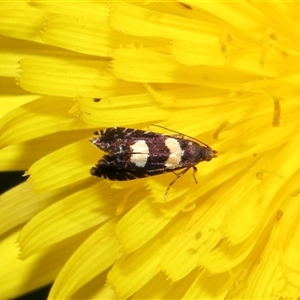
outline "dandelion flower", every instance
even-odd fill
[[[54,281],[48,299],[298,299],[300,294],[300,242],[298,196],[299,192],[298,147],[300,142],[298,89],[299,77],[299,3],[271,2],[134,1],[48,2],[50,1],[2,2],[0,16],[2,76],[0,133],[2,170],[26,169],[30,179],[1,196],[0,212],[1,252],[0,298],[13,298]],[[97,129],[118,126],[157,131],[151,124],[156,124],[201,140],[219,152],[217,159],[199,164],[195,185],[191,170],[173,184],[165,200],[164,193],[174,178],[173,173],[126,182],[112,182],[92,177],[89,171],[102,154],[87,141]],[[17,77],[17,86],[11,82]]]

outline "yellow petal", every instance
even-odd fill
[[[262,256],[255,253],[255,258],[252,270],[249,277],[249,284],[245,291],[244,298],[254,297],[266,298],[270,295],[280,295],[284,298],[289,298],[297,297],[299,290],[299,284],[300,280],[299,273],[299,245],[300,231],[298,226],[293,226],[298,222],[299,216],[299,205],[293,200],[297,199],[289,195],[283,203],[278,212],[279,218],[277,219],[273,218],[270,223],[272,227],[270,236],[265,238],[259,245],[259,253],[263,252]]]
[[[18,225],[23,224],[31,218],[37,213],[53,203],[59,199],[58,195],[62,193],[62,190],[58,191],[52,191],[48,193],[34,195],[32,189],[31,185],[27,182],[25,182],[12,189],[1,195],[0,200],[0,213],[1,217],[0,228],[0,234],[4,233]]]
[[[63,131],[81,129],[87,127],[77,119],[67,113],[70,107],[70,102],[62,98],[42,97],[24,105],[12,110],[1,119],[0,124],[0,129],[1,147],[4,147],[8,145],[15,144],[53,133]],[[46,113],[45,111],[45,107],[47,107]]]
[[[107,278],[108,285],[114,290],[117,297],[120,298],[128,298],[138,290],[159,272],[159,263],[163,254],[166,250],[163,241],[157,238],[152,241],[147,243],[136,251],[128,255],[124,255],[117,261],[109,272]]]
[[[228,290],[235,285],[231,277],[226,273],[216,275],[212,275],[202,271],[198,276],[193,277],[193,282],[188,287],[186,292],[182,298],[183,299],[225,299],[228,293]]]
[[[49,57],[36,57],[34,58],[25,58],[20,61],[20,68],[22,72],[19,81],[20,86],[24,89],[33,93],[67,97],[73,97],[79,95],[84,95],[92,97],[99,94],[105,88],[110,86],[116,81],[118,81],[114,76],[104,71],[108,68],[108,62],[97,59],[92,60],[76,58],[58,57],[53,58]]]
[[[93,147],[88,148],[89,144],[87,139],[72,144],[55,151],[44,157],[32,165],[28,171],[30,176],[30,180],[33,185],[35,190],[49,190],[69,185],[76,182],[90,177],[91,176],[89,170],[97,160],[97,156],[99,159],[99,150],[97,153],[97,149],[94,149],[94,153],[92,157],[85,153],[93,153]]]
[[[185,39],[211,41],[212,36],[211,32],[213,31],[217,32],[217,28],[210,24],[209,28],[207,27],[207,23],[204,23],[200,20],[194,20],[190,18],[186,18],[170,14],[147,9],[145,5],[141,5],[142,7],[132,4],[122,1],[124,2],[111,2],[109,5],[111,12],[109,19],[111,26],[115,29],[134,36],[148,36],[159,37],[168,39],[178,39],[176,38]]]
[[[259,79],[254,75],[243,72],[236,73],[236,71],[229,69],[216,68],[204,66],[200,68],[191,68],[180,64],[171,57],[167,55],[145,49],[118,49],[114,51],[114,59],[112,63],[113,73],[118,77],[124,80],[140,82],[149,82],[189,84],[209,86],[230,89],[236,87],[237,84],[254,81]]]
[[[198,259],[203,255],[213,250],[219,242],[223,235],[218,226],[222,220],[224,212],[224,208],[220,208],[218,204],[216,206],[205,213],[199,209],[195,212],[193,211],[189,213],[182,213],[176,218],[174,218],[168,227],[168,235],[165,234],[165,239],[168,236],[170,241],[164,254],[160,265],[163,271],[172,281],[176,281],[182,278],[188,274],[194,269],[198,267]]]
[[[83,237],[82,235],[78,235],[74,238],[65,241],[45,250],[43,253],[33,256],[25,261],[21,261],[18,257],[18,250],[16,243],[18,232],[14,232],[3,237],[0,244],[0,250],[1,254],[0,259],[1,268],[0,277],[1,282],[0,289],[0,297],[3,299],[11,299],[48,284],[54,280],[62,267],[73,252],[82,243]]]
[[[152,197],[140,202],[129,211],[117,224],[115,230],[117,236],[121,243],[125,253],[130,253],[139,248],[157,234],[172,220],[172,216],[174,216],[174,213],[167,214],[161,212],[161,205],[151,205]]]
[[[1,170],[27,170],[31,165],[42,157],[47,155],[52,152],[63,147],[83,138],[87,137],[90,133],[90,131],[78,130],[74,131],[61,132],[44,136],[24,142],[20,144],[12,145],[0,150],[0,158],[1,162],[0,167]],[[14,133],[14,135],[17,139],[19,135]]]
[[[121,37],[117,35],[113,35],[112,29],[106,25],[107,21],[105,20],[93,20],[89,19],[90,14],[79,17],[60,15],[52,17],[45,24],[41,37],[45,43],[78,52],[92,55],[96,55],[104,57],[110,57],[112,53],[112,49],[118,46],[121,41]],[[99,5],[97,9],[101,10],[103,8]]]
[[[0,113],[1,123],[2,125],[2,120],[4,116],[8,115],[12,111],[19,108],[19,107],[33,101],[34,100],[40,96],[32,95],[26,95],[18,96],[14,95],[13,97],[13,101],[12,102],[12,97],[9,96],[5,97],[4,95],[2,99],[1,97],[0,106],[1,108]],[[2,87],[5,88],[5,87],[6,86]]]
[[[103,20],[107,17],[108,13],[107,2],[92,1],[84,2],[84,6],[81,0],[75,0],[71,2],[40,0],[41,1],[29,0],[25,2],[27,2],[31,6],[43,10],[48,11],[54,14],[71,15],[71,16],[82,17],[82,15],[88,15],[90,19],[97,20]]]
[[[73,299],[114,299],[115,297],[113,290],[106,286],[106,279],[107,273],[103,272],[92,280],[84,285],[83,287],[72,295]],[[51,298],[48,299],[51,300]]]
[[[62,195],[64,198],[40,212],[25,225],[21,231],[18,241],[21,248],[21,257],[26,258],[36,252],[48,246],[59,242],[104,222],[115,214],[115,205],[114,201],[108,201],[110,190],[107,185],[103,185],[95,184],[90,187],[86,184],[84,189],[72,193],[69,189],[71,196]]]
[[[0,16],[0,31],[1,35],[3,35],[21,39],[34,41],[41,42],[38,36],[39,31],[47,15],[47,13],[41,11],[28,6],[25,1],[8,1],[1,7]]]
[[[78,99],[81,115],[80,113],[81,119],[89,124],[96,126],[97,124],[101,124],[102,127],[113,127],[117,124],[122,124],[122,126],[129,126],[135,124],[153,122],[167,118],[170,113],[153,101],[150,95],[146,94],[141,94],[139,95],[135,95],[114,97],[102,98],[100,106],[98,102],[94,102],[91,98],[82,98]],[[149,114],[149,110],[151,110],[151,114]],[[114,118],[110,117],[114,114]]]
[[[114,263],[116,259],[120,256],[120,247],[116,244],[116,240],[113,234],[113,229],[116,222],[114,218],[103,224],[103,225],[91,235],[82,244],[70,258],[58,276],[50,292],[49,299],[67,299],[86,284],[89,284],[90,289],[89,293],[96,293],[103,288],[98,280],[97,276],[98,276]],[[65,286],[65,288],[61,290],[61,286]]]

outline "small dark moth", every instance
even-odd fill
[[[110,180],[124,181],[129,180],[162,174],[168,172],[174,172],[176,177],[168,186],[165,197],[173,183],[191,168],[194,170],[193,176],[196,183],[197,183],[195,176],[197,169],[195,165],[202,161],[209,161],[217,156],[217,152],[205,144],[192,138],[184,138],[184,135],[174,131],[177,135],[169,135],[136,129],[115,127],[96,132],[94,133],[99,136],[90,140],[94,145],[106,153],[91,170],[91,175],[106,178]],[[175,174],[176,170],[183,170]]]

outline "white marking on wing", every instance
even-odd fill
[[[144,140],[140,140],[130,146],[132,150],[132,152],[134,152],[135,153],[131,155],[130,160],[133,163],[137,166],[139,167],[143,167],[146,165],[149,154],[149,149],[145,141]]]
[[[171,153],[170,153],[169,157],[165,163],[165,166],[168,168],[176,168],[179,164],[181,160],[182,154],[183,156],[183,151],[180,146],[179,142],[174,138],[169,138],[165,140],[165,144],[168,149],[169,149]]]

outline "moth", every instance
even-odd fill
[[[197,170],[196,165],[203,161],[209,161],[216,157],[217,152],[207,145],[197,140],[174,131],[175,135],[168,135],[160,133],[129,128],[114,127],[95,132],[96,138],[90,139],[91,143],[106,153],[91,170],[91,175],[117,181],[132,180],[149,176],[153,176],[173,171],[176,177],[168,186],[165,196],[166,196],[170,188],[175,182],[179,178],[193,167],[193,178],[197,184],[195,174]],[[179,174],[174,172],[180,170]]]

